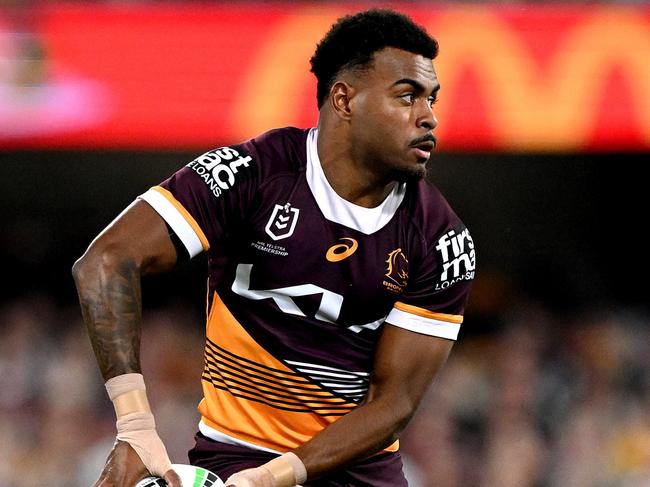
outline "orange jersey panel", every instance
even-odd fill
[[[215,292],[208,320],[203,381],[204,399],[199,406],[204,422],[213,428],[235,438],[280,451],[291,450],[304,443],[329,424],[353,409],[356,405],[330,393],[289,368],[258,345],[237,321]]]

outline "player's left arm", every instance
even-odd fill
[[[325,429],[295,451],[305,465],[309,478],[314,478],[345,466],[378,452],[392,444],[411,419],[429,386],[445,362],[452,348],[454,341],[432,336],[424,335],[395,326],[385,324],[377,349],[369,391],[363,404]]]
[[[383,450],[394,442],[413,416],[429,386],[446,361],[460,328],[475,269],[475,254],[473,241],[466,228],[448,209],[451,216],[444,233],[437,232],[427,241],[438,242],[430,251],[425,251],[408,288],[386,319],[376,348],[369,390],[362,404],[324,429],[292,452],[288,452],[260,467],[239,472],[226,481],[226,486],[245,487],[289,487],[346,467]]]
[[[241,472],[230,478],[226,485],[249,486],[268,485],[259,481],[271,470],[268,480],[275,487],[292,486],[292,468],[306,469],[301,475],[313,479],[342,468],[378,452],[392,444],[398,437],[417,409],[427,389],[445,362],[452,348],[454,341],[421,334],[385,323],[376,351],[373,373],[368,393],[363,404],[329,426],[293,452],[282,456],[259,468]],[[287,483],[277,482],[281,478],[288,478]],[[287,476],[282,475],[283,470],[288,472]],[[305,479],[296,476],[299,482]],[[249,474],[251,482],[247,483]]]

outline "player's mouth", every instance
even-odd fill
[[[418,159],[429,160],[431,153],[434,149],[436,144],[436,139],[432,134],[428,134],[424,136],[414,140],[408,146],[413,149],[417,155]]]

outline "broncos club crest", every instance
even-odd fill
[[[402,293],[408,282],[408,259],[400,247],[388,253],[386,262],[387,266],[383,285],[392,292]]]

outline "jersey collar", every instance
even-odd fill
[[[330,185],[323,171],[317,150],[317,140],[318,128],[312,128],[309,132],[307,138],[307,157],[306,178],[310,189],[321,211],[327,220],[335,222],[366,234],[372,234],[384,227],[393,217],[404,197],[406,192],[406,183],[399,183],[379,206],[372,208],[363,207],[350,202],[338,195]]]

